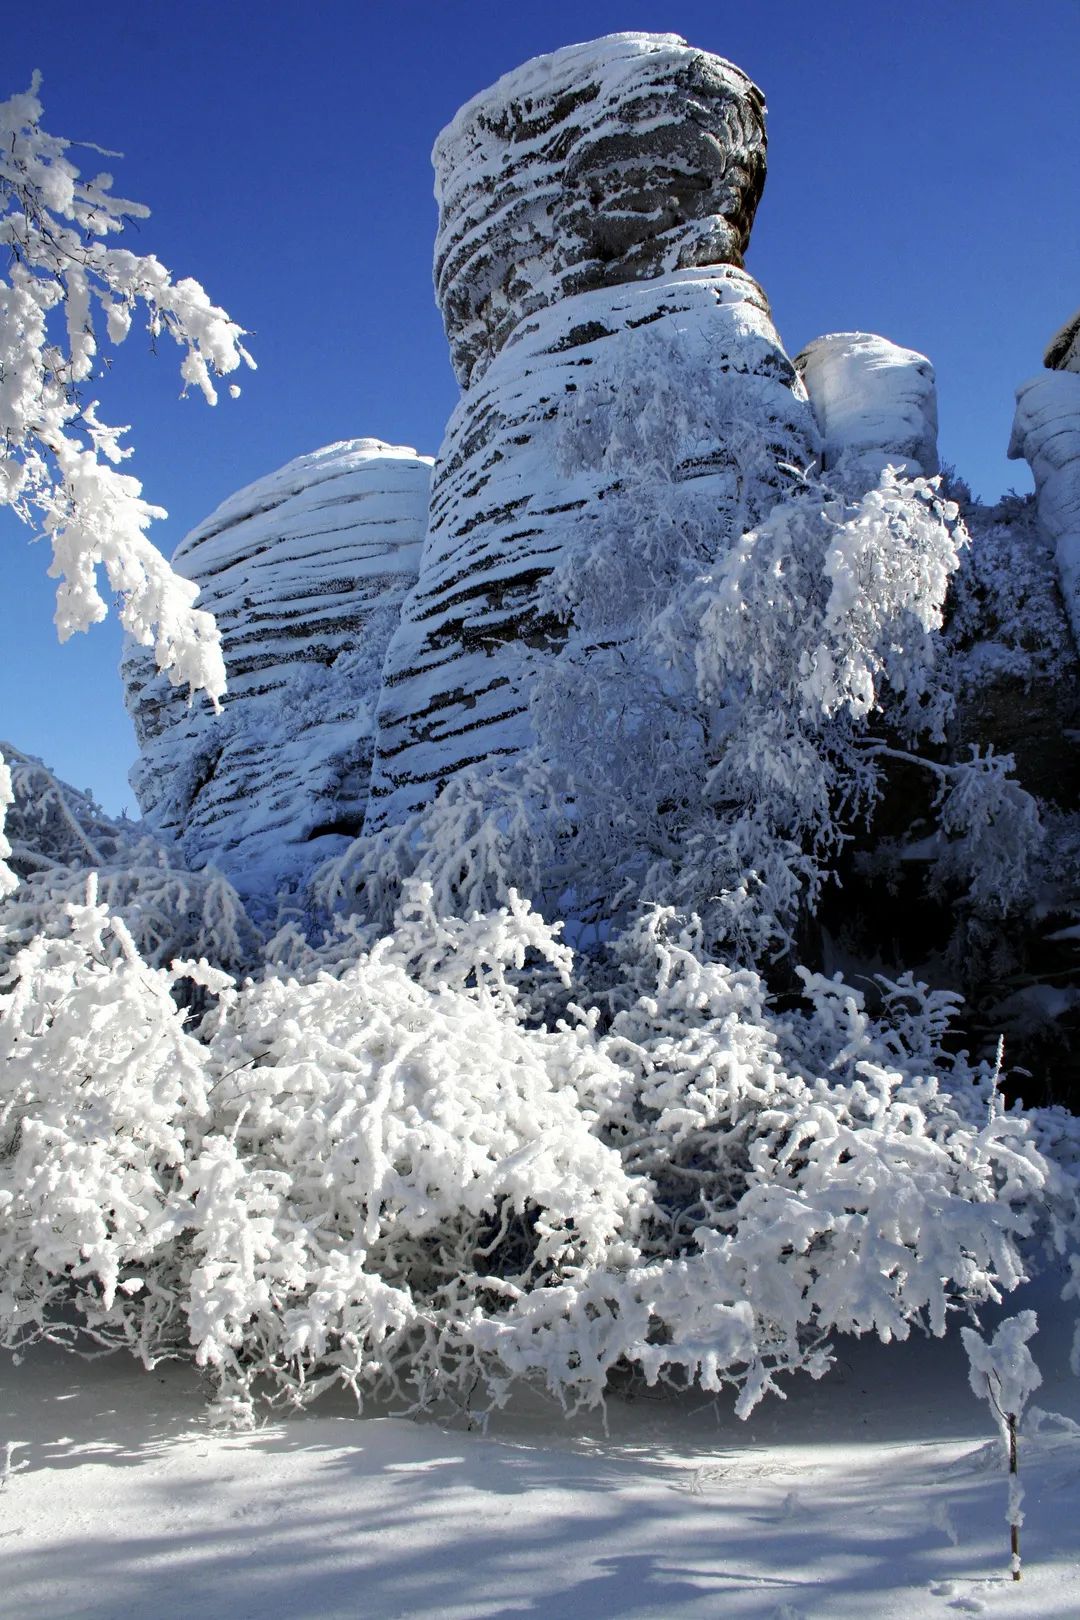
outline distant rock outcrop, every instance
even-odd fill
[[[1070,368],[1045,370],[1020,386],[1008,453],[1011,459],[1027,459],[1034,478],[1039,525],[1054,546],[1063,595],[1075,638],[1080,644],[1080,371]],[[1050,346],[1066,362],[1075,348],[1075,335],[1071,346]]]
[[[825,470],[840,469],[857,483],[873,484],[889,463],[909,476],[931,476],[939,470],[937,447],[937,409],[934,370],[928,358],[875,335],[859,332],[830,334],[812,341],[793,361],[806,387],[824,440],[822,458]]]
[[[567,632],[550,614],[544,586],[555,569],[596,542],[622,494],[696,482],[717,516],[718,528],[760,515],[784,487],[780,466],[813,461],[819,438],[803,385],[780,345],[762,289],[739,267],[765,176],[762,95],[738,69],[669,35],[622,34],[528,62],[468,104],[438,139],[434,154],[440,212],[435,284],[463,394],[437,461],[421,575],[388,653],[367,827],[398,823],[467,765],[510,760],[530,744],[528,703],[546,656]]]
[[[1047,369],[1080,372],[1080,309],[1058,330],[1050,341],[1044,355],[1044,364]]]
[[[359,438],[308,454],[235,494],[180,543],[173,561],[178,571],[201,585],[200,604],[215,613],[222,635],[230,689],[220,716],[170,685],[142,648],[129,647],[124,662],[125,693],[142,752],[131,779],[144,815],[154,830],[177,841],[189,865],[213,863],[229,874],[243,892],[269,892],[296,871],[305,870],[360,830],[367,796],[374,711],[384,654],[404,596],[416,577],[427,511],[430,461],[410,449]]]

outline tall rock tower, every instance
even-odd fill
[[[533,60],[468,103],[437,140],[433,156],[440,215],[434,281],[462,394],[436,464],[420,576],[389,648],[380,705],[367,827],[371,832],[402,821],[467,766],[511,763],[533,740],[529,698],[569,629],[550,608],[550,576],[593,548],[614,514],[693,488],[712,514],[719,542],[766,511],[785,486],[785,467],[808,465],[819,451],[819,434],[802,381],[780,345],[763,292],[741,266],[766,171],[762,94],[740,70],[672,35],[619,34]]]

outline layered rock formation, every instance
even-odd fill
[[[438,138],[433,153],[440,218],[435,257],[435,282],[456,373],[466,389],[510,339],[523,317],[569,296],[694,266],[741,262],[765,179],[764,102],[761,93],[739,69],[717,57],[688,48],[680,36],[625,34],[571,47],[530,61],[466,104]]]
[[[937,406],[933,366],[925,356],[870,333],[837,333],[818,338],[802,350],[794,362],[808,392],[823,438],[822,462],[825,470],[838,470],[854,482],[868,486],[875,482],[885,466],[890,464],[912,477],[934,475],[939,469],[937,449]]]
[[[1011,459],[1026,458],[1033,473],[1039,524],[1054,546],[1062,588],[1075,639],[1080,643],[1080,311],[1053,337],[1044,357],[1047,369],[1020,386],[1008,453]]]
[[[370,831],[402,820],[465,766],[508,761],[530,745],[529,693],[565,632],[544,591],[552,571],[596,545],[629,490],[646,506],[659,489],[694,483],[715,514],[717,534],[764,511],[783,485],[782,465],[812,462],[819,438],[803,385],[779,343],[764,294],[739,266],[764,178],[763,98],[741,71],[671,35],[624,35],[569,48],[530,63],[469,103],[439,138],[434,153],[440,220],[435,266],[436,288],[463,393],[436,466],[421,574],[388,653],[367,825]]]
[[[157,671],[143,648],[128,648],[124,664],[125,691],[142,753],[131,776],[143,813],[154,830],[177,841],[189,865],[220,865],[244,892],[269,892],[360,831],[367,797],[374,712],[384,654],[404,596],[416,577],[427,511],[430,461],[410,449],[359,438],[308,454],[235,494],[181,542],[173,561],[178,571],[201,585],[200,603],[217,615],[230,683],[222,714],[215,716],[205,702],[192,704]]]

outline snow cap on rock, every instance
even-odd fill
[[[1069,369],[1042,371],[1020,386],[1008,454],[1011,459],[1027,459],[1035,482],[1037,516],[1042,529],[1054,545],[1064,598],[1074,633],[1080,643],[1080,372]]]
[[[824,439],[823,464],[827,471],[843,463],[845,470],[859,481],[874,482],[884,467],[890,464],[911,476],[929,476],[938,472],[936,391],[933,366],[925,356],[871,333],[832,333],[810,342],[793,362],[803,379]]]

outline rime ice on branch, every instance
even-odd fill
[[[214,379],[255,363],[240,341],[245,334],[191,277],[176,280],[157,257],[107,245],[129,220],[148,217],[148,208],[113,196],[109,173],[85,181],[66,155],[71,144],[41,129],[40,74],[35,72],[29,91],[0,103],[0,250],[7,250],[0,282],[0,503],[51,537],[51,577],[59,579],[55,622],[61,640],[103,619],[108,610],[98,571],[103,572],[127,633],[153,652],[172,682],[219,699],[226,685],[219,638],[211,616],[193,606],[198,592],[171,571],[144,532],[164,511],[143,499],[139,480],[117,470],[132,452],[120,442],[128,429],[109,426],[98,414],[98,403],[83,392],[100,381],[99,336],[114,345],[124,342],[141,304],[151,336],[168,335],[182,348],[181,378],[214,405],[218,397]]]
[[[180,543],[173,561],[177,572],[197,582],[220,627],[230,683],[222,715],[216,717],[204,701],[188,706],[140,648],[129,647],[123,664],[127,698],[142,752],[131,777],[143,812],[157,832],[176,838],[190,865],[211,862],[229,873],[246,892],[273,893],[278,881],[335,851],[362,823],[367,793],[374,709],[384,652],[405,595],[416,576],[427,506],[430,461],[410,449],[363,438],[332,445],[305,456],[235,494]]]
[[[372,830],[403,820],[463,767],[517,757],[533,740],[526,706],[550,654],[567,633],[544,606],[544,583],[555,567],[597,542],[616,497],[631,478],[655,485],[697,481],[719,510],[718,531],[730,530],[736,510],[752,522],[777,499],[787,475],[777,469],[814,460],[819,436],[801,383],[779,342],[765,296],[740,265],[765,175],[762,95],[740,70],[669,35],[619,34],[531,61],[470,102],[437,140],[434,156],[440,217],[435,266],[436,288],[464,397],[451,419],[436,470],[421,576],[388,654],[367,827]],[[647,416],[652,395],[674,376],[680,386],[677,407],[656,443],[606,441],[595,425],[616,404]],[[737,424],[751,415],[766,426],[751,469],[737,442]]]

